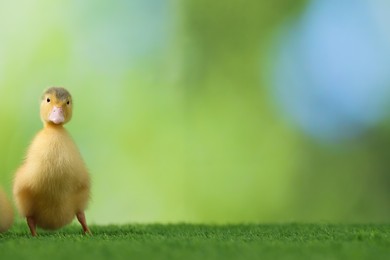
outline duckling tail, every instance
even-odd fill
[[[7,231],[12,225],[13,223],[14,215],[13,208],[6,195],[4,191],[3,191],[0,186],[0,233]]]

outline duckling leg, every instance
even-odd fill
[[[27,217],[26,220],[27,218],[27,223],[29,227],[31,234],[33,237],[37,236],[36,229],[36,224],[34,219],[32,218],[34,217]]]
[[[76,216],[79,222],[82,226],[83,230],[85,234],[87,233],[91,234],[91,233],[87,225],[87,224],[84,212],[80,212],[76,214]]]

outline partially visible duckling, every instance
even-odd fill
[[[84,214],[90,195],[90,180],[88,172],[81,156],[75,144],[63,125],[71,119],[73,103],[70,93],[65,88],[53,87],[46,90],[43,94],[40,109],[41,118],[45,127],[35,136],[28,150],[25,161],[15,174],[13,191],[17,207],[22,216],[26,217],[32,236],[36,236],[36,226],[52,230],[60,228],[70,223],[76,217],[82,226],[84,233],[90,232]]]
[[[11,226],[13,222],[13,209],[9,201],[8,200],[6,195],[0,187],[0,233],[7,231]]]

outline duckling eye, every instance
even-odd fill
[[[67,101],[67,105],[71,104],[70,103],[70,101]]]
[[[51,98],[47,98],[47,103],[50,103],[51,100],[49,99]]]

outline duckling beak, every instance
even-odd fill
[[[64,122],[65,120],[63,110],[61,107],[58,107],[54,106],[53,109],[50,114],[48,119],[55,124],[60,124]]]

